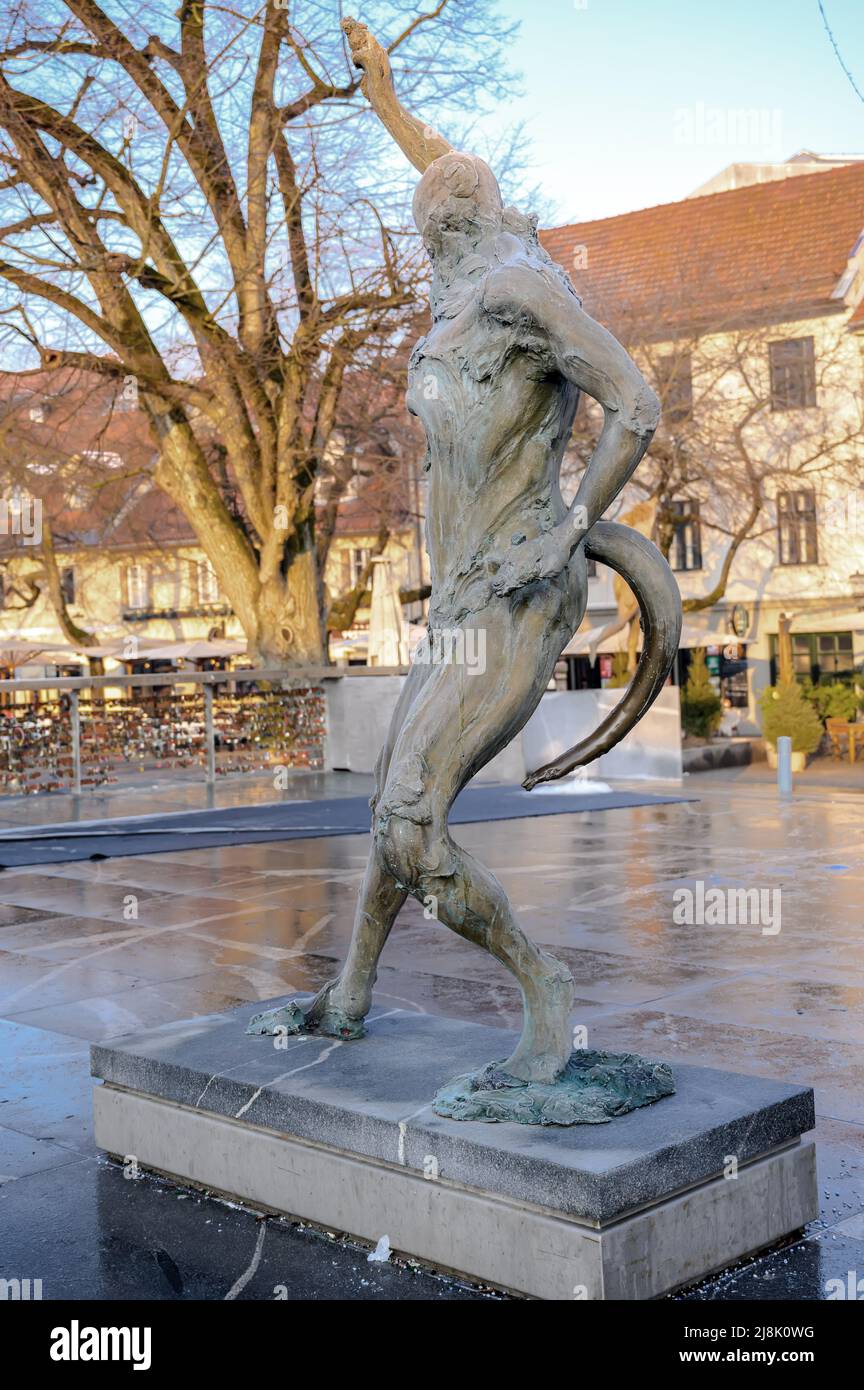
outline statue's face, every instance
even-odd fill
[[[416,190],[413,204],[415,221],[432,260],[438,264],[454,263],[476,246],[483,236],[498,230],[501,226],[502,204],[497,182],[488,166],[476,157],[452,153],[434,161],[425,172]]]

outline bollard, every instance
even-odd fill
[[[787,736],[780,736],[777,740],[777,772],[778,790],[781,795],[787,796],[792,794],[792,772],[791,768],[792,740]]]
[[[211,786],[215,784],[215,738],[213,708],[213,688],[211,684],[204,684],[203,688],[205,715],[206,778],[207,784]]]
[[[69,706],[70,718],[72,769],[72,790],[75,795],[81,795],[82,789],[81,746],[81,732],[79,698],[79,693],[76,688],[70,692],[70,702]]]

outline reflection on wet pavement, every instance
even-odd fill
[[[687,781],[699,802],[460,827],[456,837],[500,877],[531,934],[567,962],[577,982],[575,1021],[586,1025],[590,1046],[613,1047],[815,1085],[823,1214],[807,1237],[679,1296],[707,1298],[825,1298],[831,1280],[864,1268],[864,934],[864,851],[859,794],[814,786],[782,805],[768,782],[707,775]],[[16,1263],[51,1282],[45,1297],[225,1297],[255,1242],[255,1217],[147,1179],[132,1183],[92,1153],[87,1043],[245,1002],[315,989],[334,974],[348,940],[368,839],[354,837],[192,851],[0,874],[0,1039],[5,1079],[0,1100],[0,1200]],[[377,985],[382,1003],[515,1028],[521,999],[506,971],[408,902],[385,951]],[[267,1222],[266,1258],[243,1297],[273,1297],[272,1286],[286,1285],[290,1297],[457,1298],[483,1295],[396,1267],[371,1274],[363,1255],[280,1222]],[[781,922],[727,925],[673,920],[676,891],[780,890]],[[110,814],[130,814],[130,802],[116,794]],[[344,795],[364,789],[350,777],[338,784]]]

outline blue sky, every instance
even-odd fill
[[[501,0],[501,11],[522,25],[512,64],[523,73],[524,95],[507,113],[526,122],[533,176],[561,223],[605,216],[682,198],[730,162],[785,158],[802,147],[825,153],[864,153],[864,106],[843,73],[826,34],[816,0]],[[825,11],[847,66],[864,92],[864,0],[822,0]]]

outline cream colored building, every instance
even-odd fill
[[[864,669],[864,249],[864,163],[853,162],[815,172],[765,175],[760,166],[749,184],[743,166],[735,166],[735,188],[603,221],[553,230],[543,237],[548,251],[567,268],[588,309],[620,335],[660,394],[665,416],[655,441],[659,456],[678,460],[661,506],[675,508],[685,519],[675,529],[669,555],[685,601],[710,594],[721,574],[729,537],[747,516],[755,476],[764,500],[757,519],[735,555],[724,593],[711,608],[685,615],[683,647],[708,646],[710,664],[735,705],[742,732],[758,728],[758,695],[772,680],[779,614],[792,615],[796,672],[817,680]],[[596,631],[617,615],[611,573],[602,570],[591,580],[587,625]],[[646,496],[635,487],[618,504],[619,515]],[[732,660],[736,641],[746,643],[746,668]],[[639,472],[651,480],[659,466],[648,461]]]
[[[80,628],[92,634],[94,645],[117,649],[108,660],[108,670],[128,661],[147,662],[147,650],[155,644],[212,640],[245,641],[243,630],[221,590],[212,566],[181,517],[152,483],[137,483],[120,502],[108,498],[97,508],[92,496],[82,497],[80,511],[67,507],[51,516],[56,555],[69,617]],[[0,489],[0,667],[9,672],[11,662],[20,676],[51,675],[75,662],[74,644],[65,636],[47,588],[45,566],[37,526],[29,526],[29,512],[21,519],[21,508],[46,507],[49,499],[21,495],[20,479]],[[355,586],[378,542],[369,509],[361,510],[348,501],[343,531],[341,522],[330,549],[324,577],[329,590],[336,597]],[[399,588],[414,588],[421,584],[414,527],[403,520],[394,530],[384,550]],[[360,606],[346,643],[332,642],[337,660],[364,660],[370,606]],[[33,480],[33,493],[39,485],[38,474]]]

